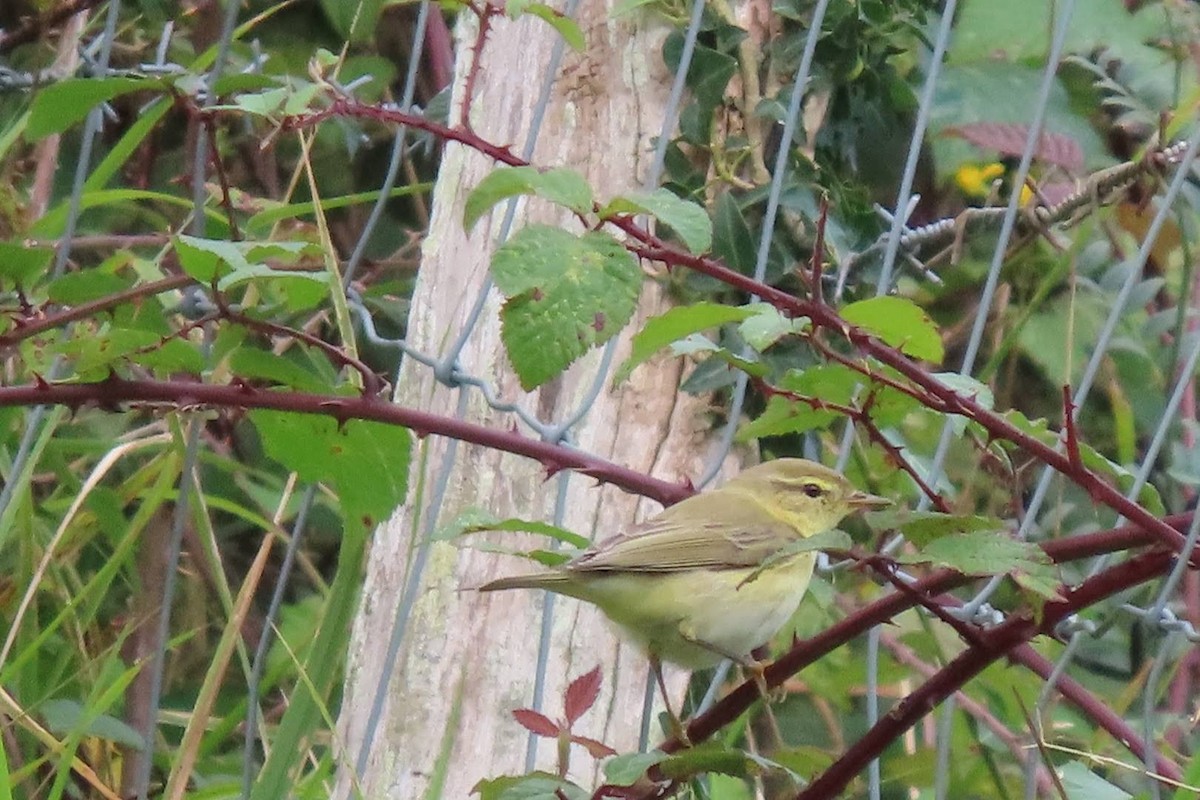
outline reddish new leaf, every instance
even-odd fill
[[[564,712],[568,726],[573,725],[595,702],[598,697],[601,686],[601,674],[599,664],[594,669],[572,681],[565,692],[564,703]]]
[[[532,709],[516,709],[511,712],[516,721],[529,731],[537,735],[550,738],[558,737],[560,727],[553,721],[542,714]]]
[[[583,746],[593,758],[599,759],[611,756],[616,755],[617,751],[605,744],[597,740],[587,737],[572,735],[570,739],[573,743]]]
[[[998,123],[984,122],[960,125],[945,129],[944,134],[962,138],[980,148],[995,151],[1004,156],[1021,156],[1030,130],[1027,125],[1015,123]],[[1062,134],[1042,132],[1034,157],[1043,162],[1059,166],[1070,173],[1077,173],[1083,170],[1084,159],[1081,147],[1072,137]]]

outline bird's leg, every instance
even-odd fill
[[[681,629],[680,634],[683,639],[696,646],[728,659],[740,665],[747,670],[753,680],[760,695],[765,701],[769,701],[770,691],[765,678],[765,671],[769,661],[760,661],[751,656],[733,653],[719,646],[690,635],[685,631]]]
[[[676,739],[685,747],[690,747],[691,743],[687,735],[686,730],[681,719],[672,708],[670,697],[666,686],[662,670],[662,663],[658,656],[651,654],[649,658],[651,668],[656,680],[668,715],[671,734]]]
[[[787,689],[781,685],[769,690],[766,683],[765,672],[770,663],[768,646],[764,645],[752,651],[750,658],[752,666],[748,667],[752,673],[758,689],[766,702],[766,711],[770,714],[770,703],[775,702],[780,702],[787,698]]]
[[[745,657],[737,662],[747,671],[754,682],[757,690],[765,702],[769,704],[772,695],[766,680],[765,671],[770,662],[763,660],[758,660],[751,657]]]

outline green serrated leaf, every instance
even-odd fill
[[[867,330],[887,344],[910,356],[934,363],[940,363],[944,355],[943,342],[936,326],[923,309],[908,299],[892,296],[881,296],[849,304],[841,309],[840,314],[845,321]]]
[[[248,268],[236,270],[226,275],[218,281],[218,290],[224,291],[242,284],[257,281],[268,281],[279,288],[284,297],[286,307],[289,311],[296,312],[313,308],[328,296],[331,274],[325,271],[286,270],[273,268],[265,264],[251,264]]]
[[[200,374],[205,369],[205,360],[197,346],[190,342],[179,338],[172,338],[146,351],[130,356],[133,362],[167,373],[183,372],[193,374]]]
[[[481,800],[563,800],[586,800],[591,795],[575,784],[552,774],[540,771],[535,771],[526,775],[504,776],[479,781],[471,790],[471,794],[479,794]]]
[[[715,773],[738,777],[751,777],[763,773],[762,766],[754,759],[750,758],[746,752],[719,742],[710,741],[687,749],[666,759],[657,766],[665,777],[681,780],[708,773]]]
[[[971,399],[982,407],[991,410],[994,405],[994,395],[990,387],[970,376],[952,372],[938,372],[933,374],[934,378],[961,396]],[[959,415],[947,415],[946,419],[953,429],[956,435],[961,436],[965,430],[969,420]]]
[[[660,751],[654,750],[646,753],[630,753],[614,756],[604,763],[603,769],[607,783],[617,786],[631,786],[651,768],[663,762],[668,756]]]
[[[901,555],[898,560],[904,563],[931,563],[953,569],[967,575],[1002,575],[1014,572],[1043,575],[1046,567],[1053,568],[1048,556],[1034,544],[1014,539],[1002,533],[987,531],[973,531],[968,533],[954,534],[935,539],[921,549],[918,553]]]
[[[738,329],[741,336],[753,349],[761,353],[785,336],[800,333],[807,329],[810,323],[807,318],[792,318],[784,316],[775,306],[767,303],[757,303],[747,306],[754,312],[741,323]]]
[[[1040,619],[1045,600],[1062,600],[1060,589],[1062,585],[1062,581],[1057,569],[1054,565],[1044,564],[1032,568],[1013,571],[1010,576],[1028,596],[1027,598],[1036,614]]]
[[[610,340],[628,321],[634,312],[643,277],[639,266],[619,242],[604,232],[591,232],[578,236],[552,226],[531,225],[518,232],[494,253],[491,270],[497,286],[508,298],[502,310],[502,339],[523,388],[529,391],[554,377],[591,348]]]
[[[757,255],[757,246],[749,226],[737,201],[729,190],[718,194],[713,213],[714,229],[713,252],[725,265],[744,275],[752,275]]]
[[[981,406],[989,410],[994,407],[994,395],[990,387],[970,376],[954,372],[935,372],[932,376],[941,383],[965,398],[971,399]]]
[[[648,214],[672,228],[692,253],[699,254],[707,252],[712,247],[712,224],[706,211],[698,204],[682,199],[666,189],[661,188],[649,193],[637,193],[615,198],[600,211],[600,218],[605,219],[621,214]]]
[[[823,364],[800,370],[789,370],[779,381],[780,388],[810,397],[818,398],[823,401],[845,405],[851,403],[862,381],[862,376],[842,364]]]
[[[54,249],[45,247],[27,247],[11,242],[0,242],[0,278],[10,282],[21,288],[29,288],[42,276],[48,273],[54,254]]]
[[[330,274],[324,271],[291,271],[269,267],[267,261],[290,261],[305,253],[321,253],[319,246],[311,242],[295,241],[263,242],[236,242],[213,239],[205,239],[181,235],[176,239],[175,249],[184,271],[201,283],[210,284],[216,279],[219,289],[223,290],[251,281],[270,281],[280,286],[289,310],[298,311],[311,308],[328,295]]]
[[[48,135],[62,132],[87,116],[91,109],[118,96],[143,89],[158,88],[158,83],[152,79],[123,77],[102,78],[74,78],[62,80],[42,88],[35,94],[25,135],[28,141],[35,141]]]
[[[780,396],[774,396],[769,399],[766,407],[762,413],[739,429],[736,435],[737,442],[745,442],[767,437],[792,434],[825,428],[838,418],[838,414],[833,411],[815,409],[807,403],[793,400]]]
[[[686,75],[687,84],[697,101],[696,111],[705,117],[711,117],[711,113],[724,99],[727,85],[738,70],[738,60],[727,53],[703,44],[698,44],[693,49],[692,64]],[[663,59],[672,71],[677,70],[681,62],[685,38],[681,29],[670,34],[663,46]]]
[[[633,337],[630,357],[614,373],[614,384],[621,384],[637,366],[645,362],[660,349],[689,335],[728,323],[745,320],[753,313],[747,305],[739,307],[705,301],[687,306],[678,306],[648,321],[643,329]]]
[[[489,211],[497,203],[512,196],[533,194],[560,205],[582,215],[591,212],[594,203],[590,185],[578,172],[565,168],[558,168],[542,171],[530,166],[497,168],[487,175],[469,194],[464,204],[464,229],[469,232],[481,216]]]
[[[345,522],[369,530],[386,518],[405,498],[411,439],[408,430],[396,426],[360,420],[350,420],[339,426],[337,420],[324,416],[261,410],[254,410],[248,415],[261,436],[266,453],[306,481],[331,483],[338,492]]]
[[[357,43],[370,40],[377,30],[380,16],[383,6],[383,0],[321,0],[320,6],[341,38]]]
[[[872,530],[899,530],[911,542],[918,547],[923,547],[936,540],[949,535],[979,532],[995,532],[999,534],[1007,529],[1007,525],[999,519],[976,515],[958,515],[917,511],[901,508],[869,512],[863,516]]]
[[[1078,761],[1072,761],[1061,766],[1057,770],[1067,797],[1071,800],[1127,800],[1134,796],[1092,772],[1086,764]]]
[[[238,243],[221,240],[200,239],[196,237],[181,235],[176,241],[175,250],[179,258],[181,266],[186,273],[201,283],[209,284],[218,277],[237,269],[249,269],[250,265],[246,260],[244,249]]]
[[[117,363],[135,357],[142,350],[148,351],[161,343],[160,337],[149,331],[128,329],[112,329],[92,335],[72,338],[61,345],[59,352],[71,359],[75,372],[82,377],[96,378],[107,372]]]
[[[231,104],[213,106],[214,110],[231,109],[270,119],[307,113],[312,110],[314,102],[324,90],[322,86],[312,82],[291,80],[287,85],[268,88],[261,91],[239,93]]]
[[[1128,496],[1136,482],[1136,475],[1124,467],[1112,461],[1085,442],[1081,441],[1077,443],[1081,460],[1084,466],[1102,476]],[[1031,420],[1018,410],[1010,410],[1003,413],[1004,418],[1019,429],[1049,446],[1056,447],[1060,446],[1060,434],[1050,429],[1049,424],[1045,419]],[[1141,487],[1136,501],[1155,516],[1165,515],[1165,507],[1158,489],[1149,482]]]
[[[54,280],[47,289],[48,297],[52,302],[68,305],[77,305],[126,290],[134,284],[132,279],[97,269],[68,273]]]
[[[561,12],[543,3],[534,2],[524,6],[523,13],[531,14],[543,20],[553,28],[574,51],[581,52],[585,49],[586,43],[581,29],[575,21]]]
[[[281,386],[314,393],[330,393],[333,388],[329,383],[321,380],[317,374],[298,365],[290,359],[244,344],[231,350],[229,354],[229,369],[238,377],[270,381]]]
[[[671,354],[675,356],[692,356],[704,354],[724,362],[730,367],[744,372],[754,377],[764,377],[768,371],[767,365],[755,360],[738,355],[728,348],[722,347],[711,340],[699,334],[693,334],[671,344],[670,349]]]

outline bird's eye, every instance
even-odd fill
[[[818,484],[814,483],[808,483],[803,485],[802,490],[806,496],[814,499],[822,496],[825,492],[824,488]]]

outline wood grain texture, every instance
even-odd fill
[[[438,543],[432,547],[395,673],[384,684],[388,702],[359,788],[366,798],[466,797],[480,778],[523,772],[527,735],[509,713],[531,702],[543,598],[538,591],[482,595],[462,589],[529,567],[524,561]],[[661,124],[670,79],[660,56],[665,28],[637,14],[614,23],[602,3],[584,3],[578,18],[588,42],[586,53],[567,53],[532,163],[575,168],[589,180],[599,200],[641,187]],[[539,464],[497,452],[431,437],[422,441],[409,485],[430,487],[451,448],[456,449],[448,492],[440,506],[431,510],[428,497],[400,509],[375,535],[360,616],[356,622],[339,738],[344,747],[338,797],[346,797],[373,697],[379,688],[384,655],[411,559],[433,513],[442,524],[468,508],[484,508],[502,517],[552,519],[558,478],[547,481]],[[579,448],[669,480],[700,476],[715,449],[704,399],[678,394],[682,364],[660,358],[638,368],[619,390],[607,386],[573,433]],[[469,238],[462,230],[462,203],[469,190],[494,168],[489,160],[454,144],[448,146],[434,193],[434,215],[409,321],[408,341],[423,353],[444,353],[463,328],[486,274],[504,206],[481,220]],[[553,619],[545,712],[557,718],[566,681],[600,665],[605,675],[600,697],[575,730],[624,750],[635,748],[648,665],[640,652],[618,642],[598,611],[569,599],[557,599]],[[498,22],[489,38],[471,112],[472,127],[485,139],[521,148],[553,43],[553,32],[541,21]],[[463,371],[488,380],[505,400],[516,399],[543,419],[560,420],[577,408],[595,376],[601,353],[589,353],[559,379],[529,395],[521,392],[501,346],[498,314],[502,298],[493,291],[461,357]],[[657,505],[572,475],[563,526],[583,535],[607,535],[658,510]],[[459,404],[459,392],[435,381],[430,370],[408,359],[396,381],[397,403],[449,413]],[[628,353],[628,338],[647,319],[668,307],[658,284],[647,280],[634,322],[623,335],[616,364]],[[527,202],[516,222],[542,221],[580,230],[578,223],[537,200]],[[513,417],[496,413],[471,389],[466,416],[472,421],[509,427]],[[590,786],[596,763],[580,749],[572,755],[572,777]],[[457,119],[468,60],[460,56],[451,119]],[[455,31],[460,54],[468,51],[477,30],[473,20]],[[554,769],[554,744],[545,741],[539,749],[539,768]],[[509,535],[503,541],[512,547],[535,541]],[[671,686],[681,692],[685,675],[674,673]]]

